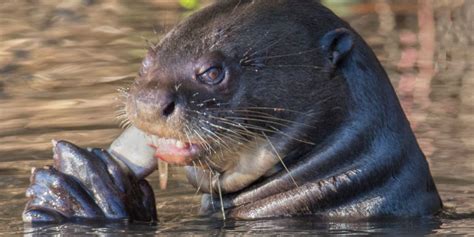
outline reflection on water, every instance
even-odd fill
[[[156,191],[160,221],[158,226],[103,224],[74,224],[34,227],[22,225],[20,215],[25,202],[24,194],[31,167],[49,164],[51,154],[49,141],[54,138],[68,139],[80,145],[105,147],[121,132],[114,118],[116,89],[127,85],[134,77],[148,42],[156,42],[161,34],[189,13],[181,10],[174,0],[82,0],[68,1],[54,0],[46,1],[9,0],[0,2],[0,190],[0,225],[6,233],[97,233],[103,235],[115,235],[119,233],[244,233],[341,234],[386,233],[400,234],[407,233],[474,233],[474,134],[474,46],[474,0],[422,0],[322,1],[352,24],[374,49],[390,77],[430,164],[433,175],[445,204],[450,210],[443,218],[369,223],[326,223],[307,218],[223,222],[212,218],[200,218],[196,216],[200,198],[188,184],[179,168],[172,169],[168,190],[159,191],[158,175],[152,175],[151,180]]]
[[[321,222],[310,217],[284,218],[267,220],[243,221],[229,221],[223,222],[217,219],[201,218],[195,217],[191,220],[179,220],[173,223],[166,222],[157,226],[143,225],[103,224],[70,224],[59,226],[46,225],[40,226],[35,226],[25,225],[24,232],[28,235],[52,234],[57,233],[66,234],[97,233],[103,236],[116,236],[120,234],[152,234],[163,233],[172,235],[176,234],[191,233],[198,233],[215,236],[222,234],[267,235],[273,233],[285,233],[298,236],[310,234],[314,235],[323,234],[346,235],[355,235],[368,234],[379,235],[383,234],[404,235],[424,235],[434,233],[434,229],[440,228],[441,221],[433,219],[423,219],[399,221],[385,221],[375,222],[353,223]]]

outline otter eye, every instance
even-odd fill
[[[208,68],[206,71],[205,71],[202,73],[197,75],[198,80],[199,80],[204,83],[211,85],[215,85],[219,83],[224,79],[225,75],[225,74],[224,70],[220,67],[214,67],[216,66]]]

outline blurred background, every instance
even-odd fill
[[[82,146],[106,147],[121,131],[115,118],[117,89],[127,86],[134,78],[148,45],[155,42],[174,25],[197,9],[211,3],[211,0],[1,0],[0,4],[0,191],[0,227],[7,233],[31,233],[38,229],[24,229],[20,216],[25,202],[24,193],[32,166],[43,166],[51,163],[51,139],[66,139]],[[454,217],[442,220],[428,231],[435,233],[474,233],[474,105],[474,0],[324,0],[323,3],[352,25],[365,39],[373,49],[389,75],[428,161],[445,205],[452,211]],[[168,190],[158,191],[158,176],[153,174],[151,180],[157,192],[159,213],[162,222],[159,228],[150,231],[180,230],[197,233],[203,228],[222,228],[211,221],[194,222],[200,198],[186,182],[180,169],[171,168]],[[263,228],[261,223],[255,226],[245,222],[233,225],[228,231],[234,231]],[[38,230],[58,232],[58,226]],[[358,231],[369,231],[370,227],[359,227]],[[183,221],[192,221],[186,227],[182,226]]]

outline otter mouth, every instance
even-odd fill
[[[191,165],[194,159],[198,156],[201,151],[201,147],[198,143],[194,143],[186,142],[176,139],[170,138],[162,138],[152,135],[151,138],[152,143],[148,145],[155,149],[154,157],[170,164],[173,164],[183,166]]]

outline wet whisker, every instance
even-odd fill
[[[308,65],[300,64],[302,65],[297,64],[291,65],[293,64],[275,64],[267,65],[267,64],[262,67],[262,65],[258,64],[247,64],[246,66],[256,67],[260,67],[264,68],[266,67],[281,68],[285,68],[292,67],[301,68],[318,69],[324,69],[324,67],[313,65]]]
[[[292,181],[295,185],[296,189],[297,188],[299,187],[293,176],[284,162],[282,157],[281,157],[279,153],[276,149],[275,147],[266,134],[262,132],[262,134],[268,142],[270,145],[275,154],[286,171],[290,177]]]
[[[245,60],[244,63],[249,63],[256,60],[261,60],[277,58],[289,57],[293,56],[297,56],[313,52],[317,50],[321,49],[321,47],[317,47],[309,50],[305,50],[295,53],[285,54],[266,56],[262,56],[253,58],[249,58],[246,62]]]
[[[223,220],[226,220],[226,218],[224,206],[222,194],[221,186],[219,178],[220,178],[220,174],[219,173],[216,175],[218,191],[220,200],[221,212],[222,212]]]

